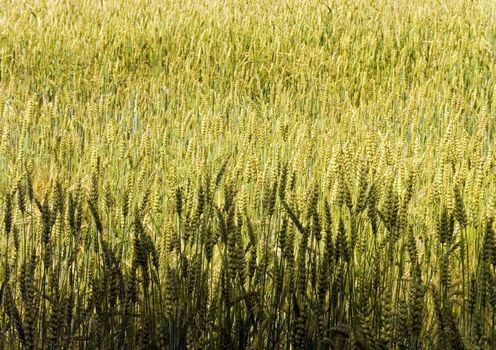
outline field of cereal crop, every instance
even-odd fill
[[[496,39],[496,2],[485,0],[363,0],[258,0],[0,0],[0,349],[496,349]]]

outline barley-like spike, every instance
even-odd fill
[[[179,216],[181,216],[183,209],[183,199],[182,190],[179,186],[176,190],[176,212],[177,212]]]
[[[18,181],[17,186],[17,199],[19,210],[21,211],[22,215],[24,215],[26,210],[25,195],[25,188],[22,182],[23,181]]]
[[[464,227],[467,225],[467,215],[465,209],[464,200],[463,202],[462,194],[458,186],[455,186],[454,191],[454,211],[456,219],[461,226]]]
[[[4,284],[3,289],[3,299],[4,309],[7,316],[12,319],[19,338],[24,346],[26,343],[26,339],[24,327],[22,321],[19,310],[15,304],[11,288],[8,284]]]
[[[6,236],[10,236],[9,235],[12,229],[13,216],[12,195],[8,192],[5,196],[4,211],[4,227]]]

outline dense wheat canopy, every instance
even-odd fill
[[[51,349],[356,349],[496,349],[496,245],[494,220],[496,209],[496,2],[485,0],[274,1],[0,0],[0,280],[0,348]]]

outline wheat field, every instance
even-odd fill
[[[0,0],[0,349],[496,349],[496,25],[496,2],[485,0],[363,0],[300,1],[296,0]]]

